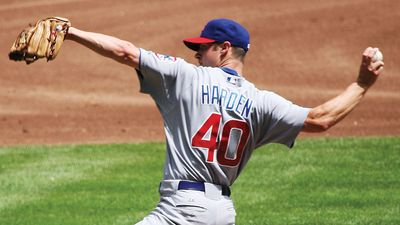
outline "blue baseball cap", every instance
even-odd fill
[[[205,44],[209,43],[229,41],[232,46],[243,48],[247,52],[250,47],[250,40],[249,33],[243,26],[236,22],[232,20],[226,19],[220,18],[222,19],[215,19],[208,22],[201,33],[199,37],[192,38],[188,38],[183,40],[184,44],[189,48],[197,52],[201,44]]]

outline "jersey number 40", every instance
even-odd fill
[[[217,151],[217,162],[221,165],[225,166],[236,167],[240,163],[244,148],[248,140],[249,134],[249,128],[248,124],[244,121],[238,120],[233,119],[228,121],[223,124],[221,139],[219,144],[217,138],[219,135],[221,120],[221,114],[212,113],[208,118],[198,130],[192,139],[192,146],[200,148],[207,149],[208,152],[207,157],[207,162],[214,163],[215,151]],[[240,135],[239,140],[234,141],[237,146],[229,146],[231,148],[236,148],[236,153],[234,158],[228,157],[227,153],[228,149],[228,145],[230,142],[231,133],[233,129],[240,131]],[[205,136],[209,133],[208,137]]]

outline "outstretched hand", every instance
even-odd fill
[[[376,48],[369,47],[365,49],[365,50],[362,57],[362,61],[360,66],[359,75],[357,81],[358,85],[359,85],[364,88],[368,88],[372,86],[375,82],[378,77],[384,70],[384,62],[379,60],[375,61],[374,55],[380,49]]]
[[[30,25],[30,27],[26,28],[19,34],[17,38],[14,42],[9,53],[9,59],[17,61],[24,61],[28,64],[32,63],[41,58],[47,58],[47,61],[55,59],[62,45],[69,28],[72,25],[68,19],[60,17],[49,17],[47,18],[38,20],[34,26]]]
[[[373,85],[380,74],[382,74],[384,65],[382,56],[375,56],[376,52],[379,51],[378,48],[373,48],[369,47],[364,51],[358,77],[357,83],[352,83],[344,92],[324,103],[311,109],[303,126],[302,131],[311,132],[319,132],[324,131],[333,126],[347,116],[358,104],[369,88]]]

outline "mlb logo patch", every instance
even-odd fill
[[[236,77],[229,76],[228,78],[227,76],[227,81],[232,84],[237,85],[239,81],[240,80]]]
[[[155,53],[155,54],[157,57],[158,58],[162,61],[172,62],[176,62],[177,59],[175,59],[177,58],[172,56],[166,55]]]

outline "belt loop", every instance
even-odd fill
[[[160,183],[159,191],[161,196],[170,196],[174,194],[175,194],[178,189],[178,187],[179,181],[175,180],[165,180],[161,182]]]

